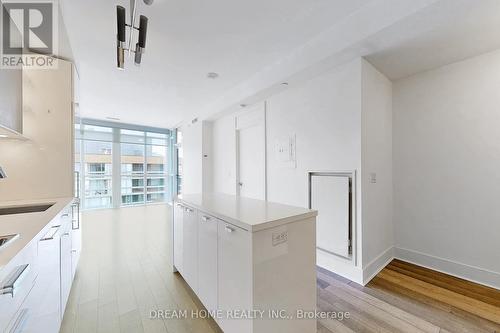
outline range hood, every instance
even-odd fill
[[[23,98],[22,94],[23,86],[23,77],[22,69],[0,69],[0,139],[27,139],[22,135],[23,131]]]

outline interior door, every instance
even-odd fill
[[[264,108],[258,108],[237,118],[238,157],[238,178],[237,191],[240,196],[264,200],[266,199],[266,191],[265,186],[266,182],[265,167],[266,163],[265,158],[265,135]]]
[[[311,208],[318,211],[317,222],[317,246],[319,249],[342,257],[349,258],[351,254],[350,247],[351,232],[350,209],[350,176],[340,175],[317,174],[311,176],[310,184],[311,196]]]

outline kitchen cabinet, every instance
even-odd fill
[[[81,218],[80,205],[79,201],[72,203],[71,210],[71,215],[72,219],[71,224],[71,248],[72,246],[71,255],[72,279],[74,279],[80,256],[82,248],[82,231]]]
[[[198,288],[198,228],[197,211],[190,207],[186,206],[183,213],[183,257],[182,261],[183,271],[183,277],[190,287],[196,292]]]
[[[62,209],[17,255],[6,267],[0,270],[0,280],[4,294],[0,296],[0,332],[35,333],[41,332],[54,333],[59,331],[73,280],[72,267],[72,239],[71,235],[72,227],[71,211],[72,207],[70,203]]]
[[[183,271],[183,267],[182,263],[183,257],[183,216],[185,207],[179,203],[174,205],[174,215],[173,219],[174,223],[173,238],[174,247],[173,252],[173,260],[175,269],[182,273]]]
[[[221,194],[185,194],[176,202],[185,207],[183,214],[183,258],[181,274],[210,313],[217,314],[215,320],[225,333],[272,333],[276,332],[299,333],[316,333],[316,319],[312,317],[305,319],[287,316],[295,316],[299,310],[313,313],[316,309],[316,211],[253,199]],[[262,317],[251,317],[260,312]]]
[[[22,332],[57,332],[61,326],[60,277],[60,229],[61,227],[60,222],[57,218],[49,230],[38,242],[38,275],[35,285],[23,303],[12,323],[12,330],[16,332],[15,327],[22,325]]]
[[[248,310],[253,308],[252,301],[253,282],[252,275],[252,254],[251,233],[245,230],[230,224],[223,221],[218,221],[217,228],[219,248],[218,251],[218,278],[220,287],[218,291],[218,305],[219,309],[225,312],[235,310]],[[226,332],[235,332],[248,333],[253,332],[252,327],[252,323],[250,320],[222,318],[220,321],[221,328]]]
[[[67,302],[69,296],[73,278],[72,267],[72,261],[71,226],[72,226],[69,213],[64,213],[61,219],[60,253],[60,280],[61,299],[60,303],[61,305],[61,313],[60,315],[62,320]]]
[[[198,295],[201,301],[209,311],[213,311],[217,310],[218,304],[217,298],[218,288],[217,256],[218,242],[217,236],[218,220],[215,218],[201,212],[198,214],[198,277]]]
[[[0,332],[4,332],[16,322],[20,318],[17,314],[22,305],[24,300],[29,294],[35,283],[37,275],[37,249],[36,242],[32,242],[22,251],[0,271]],[[22,318],[26,316],[24,314]]]

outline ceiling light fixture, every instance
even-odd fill
[[[0,133],[0,138],[7,138],[8,136],[9,135],[1,134]]]
[[[211,72],[207,73],[207,78],[211,79],[215,79],[219,77],[219,74],[214,72]]]
[[[124,69],[125,57],[125,50],[130,58],[131,53],[135,53],[134,62],[136,65],[140,65],[142,60],[142,55],[145,51],[148,20],[147,16],[140,15],[139,20],[139,27],[135,27],[135,23],[137,14],[137,5],[136,0],[130,0],[130,24],[126,24],[126,9],[122,6],[116,6],[117,14],[117,68]],[[135,50],[132,50],[132,41],[134,37],[134,31],[138,29],[138,41],[135,46]],[[151,5],[154,0],[143,0],[146,5]],[[128,43],[126,39],[127,35],[125,31],[129,28]]]

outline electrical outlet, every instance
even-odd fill
[[[278,244],[286,243],[288,239],[288,232],[286,231],[282,231],[284,232],[276,233],[272,233],[272,245],[275,246],[280,245]]]

